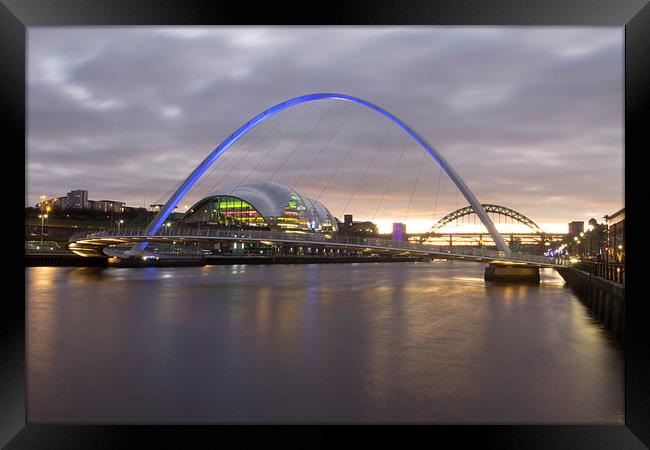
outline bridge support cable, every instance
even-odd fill
[[[316,129],[329,113],[331,110],[333,105],[331,105],[326,111],[316,122],[293,150],[285,157],[280,166],[278,166],[268,181],[272,181],[279,172],[292,157],[302,146],[306,141],[312,134],[315,129]],[[285,205],[278,205],[279,209],[273,212],[274,215],[280,215]]]
[[[372,221],[374,221],[383,203],[384,198],[391,184],[398,167],[405,152],[409,140],[407,135],[401,150],[388,182],[384,190],[381,198],[373,216]]]
[[[333,99],[347,101],[362,105],[390,119],[407,133],[425,149],[444,170],[460,190],[478,215],[492,236],[499,250],[508,254],[510,250],[474,194],[456,171],[436,149],[404,122],[386,110],[372,103],[358,97],[337,93],[315,93],[293,98],[280,103],[262,112],[243,125],[227,138],[204,159],[188,176],[150,223],[146,230],[146,235],[153,235],[158,231],[175,206],[183,199],[189,190],[221,155],[239,139],[259,124],[283,110],[302,103],[322,100]],[[146,241],[133,247],[133,253],[141,253],[147,245]]]
[[[219,162],[214,164],[210,172],[195,184],[191,188],[188,192],[187,195],[197,190],[212,174],[217,168],[222,168],[232,155],[237,154],[237,150],[245,146],[247,141],[243,139],[236,142],[232,147],[230,152],[222,158]],[[158,204],[171,196],[175,190],[177,190],[182,184],[184,180],[180,180],[169,190],[154,201],[154,204]],[[144,226],[144,222],[140,221],[147,218],[147,212],[143,212],[139,217],[130,224],[131,227],[138,227],[141,222]],[[231,166],[219,179],[218,183],[231,172],[234,166]],[[259,131],[257,134],[261,134]],[[235,166],[239,163],[237,162]]]
[[[316,122],[303,137],[295,148],[289,152],[282,162],[275,170],[268,181],[272,181],[279,172],[283,169],[285,165],[304,143],[327,116],[331,110],[333,105],[331,105],[320,118]]]
[[[237,167],[258,147],[260,143],[268,137],[272,131],[274,131],[281,122],[281,120],[275,123],[263,136],[260,132],[259,138],[248,150],[244,152],[243,156],[232,166],[230,168],[227,173],[226,173],[218,180],[216,184],[209,189],[208,193],[214,191],[227,176]],[[243,181],[241,178],[237,185],[238,187]]]
[[[303,120],[307,112],[307,108],[306,111],[295,121],[287,128],[279,139],[271,146],[269,146],[269,150],[258,161],[242,180],[242,183],[248,180],[250,177],[261,165],[268,157],[278,146],[282,142],[285,140],[288,135],[295,127],[299,122]],[[289,111],[283,115],[283,121],[289,115]]]
[[[241,159],[234,163],[227,171],[223,173],[211,187],[207,190],[207,194],[214,191],[221,183],[232,171],[241,161],[242,157]],[[198,189],[204,181],[205,182],[212,175],[217,168],[216,162],[213,167],[209,173],[201,178],[197,183],[188,193],[195,191],[198,191]],[[243,144],[238,147],[234,147],[241,142],[242,143],[246,141],[243,139],[238,141],[223,159],[225,163],[225,161],[230,156],[237,153],[235,150],[243,147]],[[287,117],[284,114],[280,121],[275,123],[278,125]],[[219,166],[223,168],[225,164],[222,164],[223,165]]]
[[[302,122],[314,106],[314,103],[311,103],[308,108],[306,108],[302,115],[295,121],[292,124],[285,132],[282,136],[264,156],[256,165],[253,170],[256,170],[275,150],[279,145],[282,142],[286,139],[290,132],[292,132],[298,124]],[[260,185],[255,191],[255,195],[259,194],[262,189]],[[246,180],[251,173],[252,171],[246,176]],[[266,186],[267,182],[262,185]]]
[[[232,189],[235,189],[245,182],[245,181],[252,172],[253,171],[249,171],[245,178],[240,178],[238,182],[234,185]],[[237,164],[241,163],[251,152],[249,151]],[[216,185],[210,189],[210,192],[213,192],[218,187],[219,183],[216,184],[218,185]],[[265,137],[256,143],[255,147],[263,140],[267,138],[270,133],[268,133]],[[279,126],[279,123],[275,124]],[[281,118],[284,119],[285,117]]]
[[[326,111],[307,132],[293,150],[290,151],[285,157],[282,162],[275,170],[269,179],[269,181],[273,181],[276,176],[297,151],[300,149],[305,142],[311,135],[315,129],[316,129],[329,113],[333,105],[331,105]]]
[[[292,190],[294,190],[302,180],[305,174],[307,174],[316,161],[318,160],[323,152],[338,135],[340,131],[343,127],[348,121],[352,114],[353,110],[354,109],[350,109],[348,113],[344,118],[344,119],[337,127],[334,133],[332,133],[325,143],[320,149],[317,153],[300,176],[291,187]]]
[[[125,222],[124,226],[133,228],[138,227],[142,224],[144,226],[149,215],[149,210],[148,210],[142,212],[134,219],[127,224]],[[179,188],[183,181],[178,181],[173,187],[154,200],[153,204],[158,204],[163,201],[171,195],[175,190]],[[146,208],[146,203],[144,207]]]
[[[146,210],[141,213],[133,220],[128,223],[124,223],[124,228],[128,227],[133,228],[139,227],[141,224],[145,225],[149,215],[150,210]],[[154,200],[152,204],[159,204],[167,198],[172,195],[173,192],[181,186],[183,181],[181,180],[176,182],[174,186]],[[146,209],[146,201],[144,206]]]
[[[434,203],[433,211],[433,215],[434,225],[437,221],[436,217],[438,198],[441,180],[442,178],[442,168],[440,165],[439,177],[438,175],[437,185]]]
[[[346,212],[351,202],[355,197],[358,190],[368,173],[385,142],[385,141],[391,130],[391,126],[388,126],[384,135],[376,149],[369,163],[366,167],[364,172],[358,181],[353,191],[341,213],[342,217]]]
[[[354,143],[351,145],[343,158],[339,163],[336,169],[328,179],[326,183],[321,190],[315,200],[320,201],[321,196],[325,193],[331,182],[336,176],[352,152],[356,147],[361,138],[367,130],[374,117],[370,116],[364,127],[355,139]]]
[[[215,163],[209,173],[201,178],[188,192],[187,196],[192,192],[198,191],[198,188],[207,180],[211,177],[214,172],[218,169],[224,168],[229,158],[238,153],[237,150],[245,146],[245,140],[242,139],[233,145],[232,150],[220,160],[219,159],[219,163]],[[229,174],[232,169],[232,165],[231,168],[219,178],[216,184],[218,184],[223,178]]]
[[[411,208],[413,198],[419,181],[424,160],[424,156],[425,156],[424,152],[422,152],[418,168],[416,179],[412,190],[410,196],[403,222],[405,223],[406,221]]]

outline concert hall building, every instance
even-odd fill
[[[309,232],[337,232],[337,221],[327,208],[320,202],[306,197],[285,185],[268,181],[238,183],[218,189],[194,204],[183,217],[180,222],[188,225],[226,227],[289,230]]]

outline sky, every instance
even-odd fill
[[[250,118],[286,99],[314,92],[337,92],[360,97],[381,106],[404,121],[444,155],[481,202],[499,204],[523,213],[548,231],[566,232],[568,221],[601,219],[623,207],[623,28],[559,27],[32,27],[28,29],[28,117],[26,206],[38,203],[40,195],[62,196],[72,189],[88,189],[90,198],[123,201],[131,207],[166,201],[174,188],[219,144]],[[245,181],[270,180],[286,184],[304,195],[321,201],[339,218],[351,212],[357,220],[373,220],[386,232],[393,222],[406,222],[409,233],[425,230],[444,215],[468,203],[430,156],[393,123],[360,106],[340,101],[319,101],[294,107],[259,125],[227,151],[179,206],[181,212],[215,189]]]

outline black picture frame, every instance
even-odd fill
[[[625,27],[625,138],[626,268],[625,405],[625,426],[559,425],[371,427],[370,431],[401,438],[404,431],[418,434],[432,444],[442,438],[453,440],[455,446],[469,443],[498,448],[636,449],[650,446],[650,349],[648,304],[641,285],[644,268],[641,261],[641,202],[644,198],[644,155],[650,147],[650,127],[644,119],[650,111],[650,6],[647,0],[557,0],[535,1],[512,0],[376,1],[328,1],[311,8],[273,3],[222,3],[201,1],[143,0],[138,1],[40,0],[0,0],[0,99],[5,149],[4,191],[6,195],[6,211],[16,211],[4,221],[6,259],[5,282],[17,286],[15,293],[2,296],[0,355],[0,444],[10,449],[35,448],[106,448],[133,447],[135,439],[145,439],[149,447],[188,447],[187,442],[197,439],[217,444],[224,441],[224,432],[237,438],[241,446],[250,442],[252,428],[263,433],[264,437],[294,437],[295,428],[195,426],[89,426],[28,424],[26,418],[24,269],[15,260],[25,254],[18,236],[24,226],[24,199],[17,192],[17,182],[27,183],[16,168],[25,157],[26,127],[26,26],[101,25],[231,25],[236,24],[375,25],[503,25],[608,26]]]

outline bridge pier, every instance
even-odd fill
[[[539,283],[540,281],[539,267],[529,265],[522,263],[500,262],[491,262],[486,266],[484,276],[484,281],[498,281],[521,282],[534,282]]]

